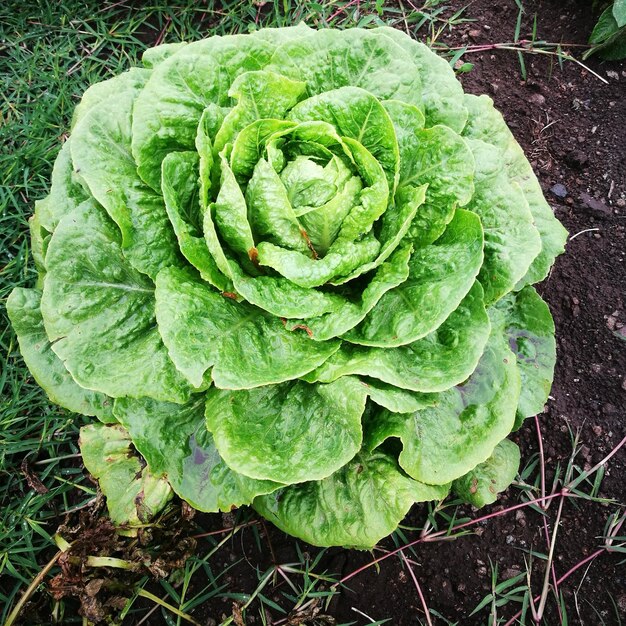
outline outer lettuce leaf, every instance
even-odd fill
[[[438,125],[428,129],[415,131],[412,141],[406,141],[401,145],[400,156],[401,165],[400,174],[400,184],[428,184],[427,202],[441,206],[463,206],[468,204],[474,192],[474,176],[475,164],[471,150],[463,138],[445,126]]]
[[[92,424],[81,428],[79,442],[82,457],[86,468],[98,480],[102,493],[106,496],[109,515],[114,524],[123,525],[138,526],[149,521],[165,506],[172,496],[172,490],[167,480],[154,475],[133,452],[131,439],[127,431],[119,424],[108,425]]]
[[[102,209],[86,201],[60,221],[49,245],[46,261],[47,270],[41,304],[41,309],[46,331],[54,351],[80,386],[114,396],[150,396],[164,401],[185,402],[191,392],[188,385],[169,358],[155,324],[154,301],[154,286],[149,278],[130,267],[122,252],[119,231]]]
[[[252,36],[272,43],[278,45],[287,41],[299,39],[313,32],[313,30],[303,22],[301,22],[295,26],[282,27],[263,28],[252,33]]]
[[[311,384],[295,381],[238,392],[225,391],[213,388],[207,392],[206,414],[208,430],[212,433],[218,450],[230,468],[252,478],[271,480],[287,484],[325,478],[350,461],[360,449],[362,441],[361,416],[364,410],[367,392],[365,386],[352,378],[343,378],[329,385]]]
[[[395,530],[414,502],[443,499],[449,491],[449,486],[431,486],[413,480],[404,474],[393,457],[381,452],[369,454],[362,453],[340,470],[326,479],[288,487],[255,499],[253,505],[256,510],[282,530],[311,544],[322,546],[335,545],[361,549],[370,549],[380,540]]]
[[[167,43],[152,47],[145,50],[142,55],[142,62],[144,66],[149,69],[152,69],[180,50],[187,45],[187,42],[178,42],[174,43]]]
[[[500,113],[494,109],[492,100],[487,96],[477,96],[465,94],[465,103],[469,112],[468,122],[463,133],[468,138],[479,139],[493,145],[498,148],[510,180],[519,184],[529,205],[535,225],[541,236],[542,249],[519,284],[518,288],[543,280],[546,276],[556,257],[563,252],[568,232],[555,217],[551,208],[545,199],[538,181],[532,170],[531,166]]]
[[[510,486],[518,472],[520,460],[520,451],[517,445],[508,439],[504,439],[497,445],[492,454],[486,461],[478,465],[467,474],[453,482],[452,489],[456,495],[474,506],[479,508],[496,501],[498,494]]]
[[[490,323],[484,308],[483,291],[478,282],[473,287],[458,307],[440,327],[427,336],[412,343],[392,349],[360,346],[346,343],[318,369],[305,377],[309,380],[329,382],[341,376],[356,374],[376,378],[399,388],[422,392],[442,391],[462,382],[473,372],[483,352],[490,333]]]
[[[103,206],[122,232],[122,242],[125,256],[134,268],[154,278],[161,267],[179,263],[179,255],[176,242],[161,196],[145,185],[138,175],[136,165],[131,152],[131,124],[133,105],[139,93],[143,93],[140,83],[134,83],[123,90],[97,103],[82,116],[74,129],[71,142],[72,161],[96,200]],[[149,70],[143,70],[145,81],[150,74]]]
[[[177,404],[158,402],[148,398],[133,399],[120,397],[115,401],[114,413],[129,433],[133,444],[146,460],[153,475],[166,477],[176,494],[195,508],[206,512],[229,511],[234,507],[250,504],[256,496],[269,493],[282,485],[268,481],[260,481],[248,478],[231,470],[222,460],[205,425],[204,410],[204,396],[194,396],[189,404],[182,406]]]
[[[373,379],[367,379],[361,382],[366,385],[367,393],[372,402],[392,412],[399,413],[406,413],[413,412],[428,406],[433,406],[436,402],[436,394],[416,393],[398,388],[380,381]]]
[[[102,422],[116,422],[112,410],[112,399],[103,394],[85,389],[77,384],[65,368],[62,362],[52,349],[44,328],[40,307],[41,293],[33,289],[14,288],[7,301],[7,312],[17,336],[21,352],[25,362],[36,381],[46,392],[51,401],[71,411],[85,415],[98,417]]]
[[[626,26],[626,2],[623,0],[617,0],[613,5],[612,12],[617,24],[621,28]]]
[[[98,106],[109,98],[118,96],[121,92],[136,91],[142,88],[150,75],[148,70],[140,68],[131,68],[130,70],[112,78],[96,83],[88,88],[83,95],[73,114],[71,126],[72,132],[80,121],[89,111]]]
[[[500,334],[496,333],[491,339],[475,371],[466,382],[440,394],[435,406],[404,415],[383,411],[365,424],[365,448],[373,450],[389,437],[399,437],[404,445],[398,460],[401,466],[411,477],[429,484],[443,485],[465,474],[490,456],[496,446],[513,428],[520,391],[520,376],[513,355]]]
[[[50,233],[54,231],[59,221],[81,203],[90,198],[73,166],[70,149],[71,139],[68,139],[62,146],[53,166],[50,191],[48,195],[42,200],[36,201],[35,206],[35,215],[41,227]]]
[[[406,154],[411,151],[416,143],[420,131],[424,128],[425,122],[424,112],[416,106],[399,100],[390,99],[381,102],[390,117],[392,121],[399,149],[399,154]],[[408,167],[409,163],[405,163],[403,167]]]
[[[533,225],[533,219],[523,192],[517,183],[511,183],[503,170],[499,167],[493,173],[494,163],[500,163],[498,150],[483,142],[471,140],[477,164],[476,181],[476,191],[467,207],[478,214],[483,225],[485,236],[484,262],[479,273],[479,279],[485,290],[485,299],[488,304],[494,302],[513,289],[518,282],[526,273],[531,264],[541,250],[541,239],[538,231]]]
[[[40,290],[43,285],[43,278],[45,274],[45,256],[50,237],[50,233],[42,227],[36,211],[28,220],[30,236],[31,236],[30,245],[30,249],[38,276],[35,287]]]
[[[341,31],[330,29],[324,29],[285,43],[276,50],[269,68],[294,79],[306,82],[309,94],[314,95],[345,86],[361,87],[381,99],[395,99],[419,105],[421,101],[421,84],[419,72],[409,54],[381,33],[359,29]]]
[[[416,41],[397,29],[388,27],[380,27],[375,30],[390,38],[410,55],[417,67],[421,80],[421,105],[425,111],[427,127],[442,124],[457,132],[461,132],[465,125],[468,115],[462,87],[449,64],[446,60],[436,55],[424,44]]]
[[[503,332],[509,343],[510,348],[516,356],[522,382],[520,398],[516,416],[515,429],[519,428],[525,418],[541,413],[548,398],[553,377],[556,358],[555,326],[547,305],[532,287],[528,286],[518,292],[506,296],[489,312],[494,326]]]

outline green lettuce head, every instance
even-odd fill
[[[314,544],[368,548],[395,529],[413,503],[444,498],[451,490],[477,507],[489,502],[515,478],[520,451],[505,437],[527,417],[541,410],[550,389],[555,358],[554,326],[547,306],[530,285],[545,278],[567,235],[553,215],[526,158],[489,98],[465,95],[448,64],[419,43],[390,28],[315,31],[302,26],[151,48],[144,54],[144,66],[88,88],[75,112],[71,132],[55,163],[49,197],[37,203],[31,223],[32,249],[40,276],[36,288],[14,290],[7,305],[26,363],[51,399],[67,409],[101,420],[81,429],[84,465],[100,480],[113,520],[121,525],[146,522],[176,493],[200,511],[225,511],[248,503],[283,530]]]

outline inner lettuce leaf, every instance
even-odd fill
[[[211,104],[228,107],[231,103],[229,90],[236,77],[244,72],[263,69],[269,61],[276,46],[257,37],[236,36],[212,37],[186,45],[157,65],[134,105],[132,136],[132,152],[139,176],[155,191],[160,190],[161,163],[169,152],[193,150],[197,126],[204,109]]]
[[[289,332],[279,318],[262,313],[248,303],[235,301],[216,292],[187,270],[168,268],[158,274],[155,291],[157,323],[172,360],[193,386],[199,387],[207,370],[211,368],[211,376],[215,384],[224,389],[244,389],[275,384],[300,377],[318,366],[340,348],[339,341],[311,342],[304,332]]]
[[[88,87],[74,113],[70,132],[53,167],[48,196],[36,202],[29,228],[37,278],[33,288],[15,288],[6,305],[25,363],[51,400],[66,409],[95,419],[81,429],[80,444],[85,466],[97,478],[114,522],[126,531],[151,520],[175,495],[200,511],[217,512],[249,505],[283,530],[312,544],[369,549],[397,528],[413,503],[444,499],[450,490],[476,507],[491,503],[515,478],[521,455],[507,436],[547,402],[557,355],[551,312],[531,284],[543,279],[565,244],[565,231],[553,214],[519,145],[488,97],[465,95],[449,63],[403,33],[388,27],[316,30],[303,25],[161,45],[144,52],[143,65]]]

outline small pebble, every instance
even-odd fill
[[[530,95],[528,99],[531,102],[539,106],[541,106],[545,104],[545,97],[541,94],[537,93],[533,93],[535,94]]]
[[[565,198],[568,194],[566,187],[562,184],[560,183],[556,183],[558,184],[553,185],[550,190],[553,195],[559,198]]]

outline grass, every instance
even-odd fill
[[[315,26],[391,25],[420,35],[434,44],[442,35],[467,19],[463,7],[452,10],[439,1],[393,3],[321,0],[228,1],[199,3],[195,0],[161,1],[146,7],[140,2],[44,1],[7,0],[0,6],[0,144],[4,147],[0,153],[0,607],[0,623],[6,622],[25,589],[32,585],[31,600],[57,623],[86,623],[75,612],[75,605],[39,592],[57,569],[66,548],[54,534],[58,526],[92,504],[97,492],[77,458],[77,436],[81,420],[50,403],[25,369],[2,304],[14,286],[31,286],[35,278],[29,250],[27,221],[35,200],[46,195],[52,164],[66,133],[74,106],[87,86],[137,64],[144,49],[162,41],[194,40],[210,34],[246,33],[252,27],[291,25],[301,20]],[[326,551],[308,555],[295,543],[295,561],[279,563],[262,525],[243,510],[227,528],[196,532],[197,549],[194,555],[169,575],[155,582],[145,569],[131,578],[134,592],[118,611],[118,623],[150,624],[155,619],[167,624],[199,623],[193,615],[207,603],[221,597],[226,615],[222,623],[237,625],[254,615],[257,623],[268,624],[267,611],[276,616],[273,624],[333,624],[326,612],[333,599],[356,577],[394,556],[408,573],[427,621],[452,624],[428,606],[428,595],[417,569],[417,547],[425,537],[447,539],[471,532],[474,522],[456,502],[432,507],[424,528],[401,527],[392,538],[395,548],[380,554],[363,569],[343,576],[325,567]],[[217,558],[243,535],[251,534],[259,554],[272,555],[270,567],[256,567],[257,588],[243,593],[229,579],[244,558],[227,564]],[[476,613],[490,612],[529,596],[530,582],[501,580],[495,566],[491,592]],[[543,495],[539,457],[522,472],[525,506],[544,513],[536,499]],[[393,624],[393,617],[371,617],[355,606],[353,623]],[[597,497],[599,481],[587,486],[587,496]],[[102,561],[92,561],[93,576],[100,575]],[[463,55],[451,50],[453,63]],[[609,524],[606,535],[616,530]],[[114,569],[104,570],[113,578]]]

